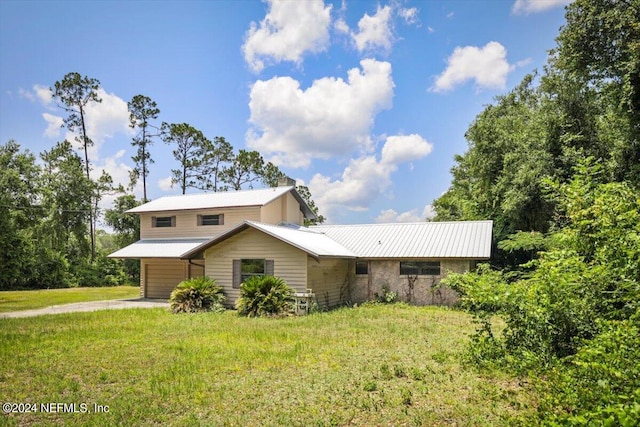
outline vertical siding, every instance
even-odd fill
[[[307,262],[308,266],[308,286],[315,294],[317,303],[320,308],[329,308],[337,306],[345,302],[347,295],[348,278],[350,267],[349,261],[344,259],[328,259],[322,258],[318,261],[310,257]]]
[[[302,292],[307,288],[307,254],[293,247],[255,229],[247,229],[209,249],[205,253],[205,274],[216,280],[218,285],[224,289],[228,305],[234,305],[239,295],[239,289],[233,289],[233,259],[248,259],[253,258],[274,260],[274,275],[281,278],[297,291]]]
[[[188,211],[182,211],[155,213],[145,213],[140,215],[140,227],[141,239],[150,238],[179,238],[202,237],[210,237],[221,233],[246,220],[260,221],[260,207],[249,207],[245,208],[225,209],[208,209]],[[208,214],[224,214],[224,225],[218,226],[198,226],[197,221],[198,215],[206,215]],[[152,216],[176,216],[176,227],[156,228],[152,227]]]
[[[141,268],[141,293],[143,297],[167,299],[172,291],[180,282],[188,277],[189,264],[185,261],[166,259],[156,259],[154,260],[143,260]]]

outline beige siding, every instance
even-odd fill
[[[332,308],[348,301],[348,297],[347,292],[348,280],[351,264],[348,260],[342,259],[328,259],[322,258],[318,261],[310,257],[308,259],[308,283],[307,287],[311,289],[315,295],[319,308]]]
[[[166,259],[158,260],[142,260],[141,273],[141,297],[168,299],[171,292],[179,283],[187,278],[189,273],[189,265],[186,261]]]
[[[414,280],[405,275],[399,275],[399,260],[369,260],[369,275],[354,275],[350,288],[350,295],[354,302],[362,302],[374,299],[376,294],[381,295],[384,287],[398,294],[398,300],[418,305],[454,305],[458,298],[457,293],[445,286],[438,286],[442,277],[446,276],[447,272],[464,272],[470,269],[471,261],[465,260],[441,260],[441,276],[419,276]]]
[[[261,222],[269,224],[277,224],[281,222],[287,222],[302,225],[303,221],[303,216],[299,204],[293,195],[290,192],[262,207],[261,212]]]
[[[154,238],[177,238],[210,237],[219,234],[246,220],[260,221],[260,207],[246,207],[248,208],[222,209],[212,210],[208,209],[188,211],[164,212],[160,213],[148,213],[142,214],[140,218],[141,223],[141,239]],[[197,217],[204,214],[224,214],[224,225],[218,226],[198,226]],[[176,216],[176,227],[156,228],[152,227],[152,216],[173,216]]]
[[[205,274],[216,280],[218,285],[224,289],[228,305],[234,305],[239,295],[239,289],[234,289],[232,277],[234,259],[248,259],[253,258],[274,260],[274,275],[283,279],[298,292],[303,292],[307,287],[307,257],[306,253],[259,231],[254,229],[247,229],[207,250],[205,254],[206,267]]]

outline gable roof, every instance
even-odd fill
[[[293,224],[272,225],[248,220],[223,233],[183,254],[182,258],[190,258],[199,254],[209,248],[241,232],[250,228],[258,230],[305,252],[315,258],[324,257],[356,258],[355,254],[349,250],[325,235],[305,227]]]
[[[223,192],[217,192],[170,196],[165,196],[128,210],[126,213],[142,213],[219,208],[258,206],[263,206],[271,202],[287,193],[291,193],[299,204],[305,217],[310,219],[315,218],[315,215],[293,186],[282,186],[252,190],[246,190]]]
[[[309,227],[314,231],[320,232],[350,250],[361,258],[448,258],[489,259],[491,255],[493,221],[460,221],[458,222],[432,222],[380,224],[342,225],[322,225]]]

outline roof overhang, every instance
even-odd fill
[[[109,255],[109,258],[133,259],[152,258],[182,258],[184,254],[209,241],[210,239],[204,239],[150,239],[140,240]]]

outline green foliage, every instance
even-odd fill
[[[293,308],[293,303],[291,295],[292,290],[282,279],[272,276],[252,276],[241,285],[240,296],[236,302],[236,306],[239,315],[251,317],[257,317],[280,316],[284,315]]]
[[[552,381],[539,410],[547,418],[546,423],[550,425],[576,425],[636,426],[640,424],[640,347],[640,310],[628,320],[618,321],[605,321],[600,327],[602,332],[582,346],[579,351],[550,373]]]
[[[216,285],[215,281],[207,276],[192,278],[181,282],[172,292],[169,299],[170,307],[173,313],[190,313],[208,311],[220,312],[225,310],[223,304],[226,299],[222,289]]]
[[[386,284],[382,286],[381,294],[374,293],[374,302],[384,304],[390,304],[394,303],[398,301],[398,293],[390,290],[389,286]]]
[[[130,113],[130,126],[133,130],[138,129],[139,133],[133,139],[131,144],[137,148],[137,154],[131,158],[137,164],[131,172],[131,187],[133,187],[139,178],[142,177],[143,189],[143,201],[147,202],[147,192],[146,179],[149,173],[148,166],[154,162],[150,155],[149,148],[153,142],[151,133],[149,128],[153,126],[149,121],[157,119],[160,112],[155,102],[146,96],[140,95],[135,95],[127,105]]]

